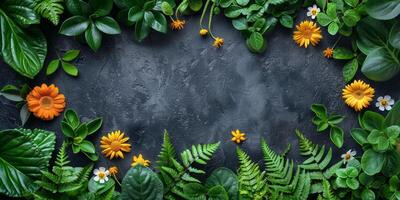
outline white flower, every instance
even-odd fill
[[[95,169],[93,172],[95,176],[93,181],[100,182],[101,184],[106,182],[110,179],[108,177],[109,175],[109,171],[104,168],[105,167],[100,167],[99,169]]]
[[[376,107],[380,108],[378,109],[382,111],[388,110],[388,111],[392,109],[392,104],[393,106],[395,102],[394,99],[390,98],[392,97],[388,95],[383,96],[385,97],[380,96],[380,98],[379,96],[376,103]]]
[[[356,156],[356,151],[352,151],[351,149],[346,152],[346,153],[341,155],[341,157],[343,160],[343,162],[344,164],[353,159],[354,159],[355,154]]]
[[[312,7],[308,7],[308,9],[307,16],[310,17],[310,15],[312,19],[315,19],[319,12],[320,12],[320,8],[316,7],[318,6],[314,4]]]

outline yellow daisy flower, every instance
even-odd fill
[[[132,167],[137,165],[138,164],[142,165],[143,166],[147,167],[149,166],[151,162],[149,160],[145,160],[142,155],[142,154],[137,155],[139,156],[133,156],[131,165]]]
[[[356,111],[360,111],[364,108],[368,107],[373,99],[375,91],[374,90],[369,84],[367,84],[361,80],[357,80],[352,83],[346,86],[343,90],[342,95],[344,100],[347,105],[351,107]]]
[[[124,157],[123,152],[130,152],[131,148],[131,144],[126,143],[129,139],[129,137],[124,137],[124,133],[119,130],[107,134],[109,135],[103,136],[101,139],[101,145],[100,145],[103,150],[102,152],[105,156],[111,158],[109,159],[117,158],[119,157],[123,159]]]
[[[241,143],[241,142],[246,140],[246,136],[245,138],[246,134],[245,133],[241,133],[240,130],[236,129],[238,130],[232,131],[231,132],[232,136],[233,136],[231,140],[232,141],[238,144]]]
[[[218,37],[216,37],[213,44],[214,47],[219,48],[224,44],[224,40],[222,38]]]
[[[308,47],[310,43],[314,46],[318,44],[322,38],[320,27],[317,27],[316,23],[307,20],[302,22],[298,25],[296,25],[296,31],[294,31],[293,35],[293,39],[300,47],[304,46],[306,48]]]
[[[170,25],[172,30],[182,30],[184,28],[185,22],[186,21],[182,20],[176,19],[177,20],[172,20],[171,24]]]

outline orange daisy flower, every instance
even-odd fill
[[[53,83],[49,86],[43,83],[40,87],[38,86],[34,87],[27,96],[26,98],[28,109],[34,116],[43,120],[51,120],[60,115],[60,113],[64,111],[66,104],[64,95],[59,93],[59,89]]]
[[[326,48],[323,52],[324,56],[327,58],[332,58],[333,57],[334,49],[332,48],[328,48],[330,47]]]
[[[178,20],[172,20],[171,24],[170,25],[172,30],[182,30],[184,28],[185,22],[186,21],[182,20],[176,19]]]

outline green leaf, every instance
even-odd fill
[[[79,137],[83,139],[86,138],[87,134],[88,136],[88,130],[87,125],[83,123],[84,124],[82,124],[76,129],[75,134],[76,134],[75,137]]]
[[[359,186],[359,181],[358,183],[357,179],[353,178],[348,178],[347,180],[346,178],[346,183],[349,188],[353,190],[356,190]]]
[[[61,63],[62,65],[63,70],[68,74],[72,76],[78,76],[78,69],[76,68],[77,67],[67,62],[62,61]]]
[[[77,15],[84,16],[88,15],[89,7],[90,7],[89,4],[84,1],[80,0],[68,0],[65,2],[67,10],[72,14],[70,15]]]
[[[371,190],[369,188],[365,188],[362,192],[361,194],[361,198],[364,200],[375,200],[375,193]]]
[[[68,36],[77,36],[83,33],[88,27],[90,23],[89,22],[87,19],[81,16],[74,16],[69,18],[63,22],[60,28],[59,33]]]
[[[337,177],[335,181],[336,185],[341,188],[346,188],[347,187],[346,178],[341,178]]]
[[[156,12],[146,11],[144,15],[144,19],[148,26],[157,31],[162,33],[166,33],[167,31],[167,22],[165,17],[162,13],[158,12]]]
[[[337,4],[335,3],[328,3],[326,13],[330,18],[335,19],[337,18],[337,14],[336,12],[337,8]]]
[[[354,54],[353,51],[350,50],[346,48],[341,47],[337,47],[334,49],[333,58],[342,60],[346,60],[354,58]]]
[[[344,116],[338,115],[333,115],[328,118],[328,122],[333,125],[336,125],[342,122],[345,118]]]
[[[100,195],[106,192],[114,187],[115,183],[114,179],[110,178],[107,182],[103,183],[99,183],[98,181],[94,181],[94,177],[93,177],[89,180],[88,184],[88,188],[89,192],[96,193],[98,195]]]
[[[102,118],[97,118],[88,122],[87,123],[88,135],[90,135],[94,133],[100,129],[102,125],[103,121]]]
[[[386,161],[383,167],[382,171],[385,176],[390,177],[398,175],[400,172],[400,167],[399,169],[400,163],[400,156],[398,152],[394,150],[391,150],[386,153],[386,157],[385,161]]]
[[[220,0],[219,3],[222,8],[228,8],[233,2],[233,0]]]
[[[123,179],[122,183],[121,200],[162,200],[163,196],[163,185],[162,183],[155,173],[148,168],[144,167],[140,165],[136,165],[136,166],[128,170],[128,171]]]
[[[265,47],[265,44],[263,35],[257,32],[253,32],[247,40],[247,44],[250,49],[251,50],[255,52],[259,53],[263,51]]]
[[[144,12],[141,8],[137,7],[133,7],[129,9],[128,16],[128,20],[132,22],[138,22],[143,19],[144,13]]]
[[[76,112],[75,111],[71,109],[67,109],[64,114],[64,119],[62,120],[64,120],[74,129],[75,129],[79,126],[80,122],[80,120]]]
[[[64,54],[62,59],[65,61],[69,62],[72,61],[77,58],[80,52],[80,50],[70,50],[68,51]]]
[[[356,128],[357,129],[352,129],[351,131],[351,135],[356,142],[362,146],[363,146],[363,145],[368,143],[367,136],[368,138],[368,132],[366,132],[366,131],[362,129]]]
[[[328,29],[328,33],[332,35],[336,35],[339,30],[339,25],[335,22],[333,22],[329,24]]]
[[[326,119],[328,118],[327,111],[326,107],[322,104],[312,104],[311,109],[315,114],[318,117],[322,119]]]
[[[6,93],[0,92],[0,96],[2,96],[7,99],[11,101],[18,102],[24,101],[24,100],[21,96],[12,94],[8,94]]]
[[[387,115],[384,120],[384,126],[387,127],[394,125],[399,125],[400,127],[400,101],[398,101],[392,108]]]
[[[387,20],[392,19],[399,15],[400,13],[400,0],[387,0],[383,1],[379,0],[368,0],[366,3],[367,13],[371,16],[377,19],[382,20]]]
[[[358,37],[357,38],[357,45],[361,52],[362,52],[367,55],[374,50],[381,47],[385,46],[388,37],[389,31],[385,24],[380,21],[374,19],[370,17],[366,17],[358,23],[357,30]]]
[[[382,169],[384,162],[385,158],[383,154],[373,151],[375,150],[369,149],[366,151],[365,151],[362,157],[361,162],[361,167],[366,174],[372,176],[380,172]]]
[[[389,37],[389,41],[391,45],[395,48],[400,49],[400,22],[397,22],[397,23],[393,25],[390,31]]]
[[[56,59],[54,60],[52,60],[47,67],[46,74],[46,75],[50,75],[54,73],[58,68],[58,67],[60,64],[60,60]]]
[[[217,168],[217,169],[213,171],[209,177],[207,178],[206,183],[205,182],[206,187],[210,188],[214,186],[220,185],[224,188],[227,193],[228,191],[229,199],[232,200],[237,200],[238,198],[238,182],[236,174],[229,169],[225,168]]]
[[[55,134],[47,131],[36,129],[34,131],[23,129],[14,130],[6,130],[0,131],[0,140],[1,144],[0,151],[0,181],[1,179],[0,189],[1,193],[11,197],[21,197],[30,194],[39,187],[32,181],[41,177],[41,170],[47,170],[48,164],[55,145]]]
[[[369,131],[371,131],[374,129],[382,130],[383,128],[384,117],[380,114],[372,111],[366,111],[363,116],[362,119],[363,128]]]
[[[61,130],[64,135],[64,136],[72,138],[75,137],[75,133],[73,129],[67,122],[63,121],[61,123]]]
[[[148,25],[143,21],[145,20],[140,20],[136,22],[135,27],[135,36],[136,40],[140,41],[139,42],[143,40],[149,35],[150,29]]]
[[[224,15],[229,18],[238,18],[236,17],[240,16],[241,12],[242,12],[242,8],[241,7],[236,5],[232,5],[232,6],[227,7],[229,8],[224,9]]]
[[[394,77],[400,70],[400,59],[399,52],[395,51],[385,48],[377,48],[369,53],[366,58],[361,69],[362,73],[367,77],[372,80],[377,81],[386,81]]]
[[[41,32],[36,29],[30,28],[31,32],[26,32],[18,27],[7,15],[4,11],[0,9],[0,20],[1,28],[0,41],[6,41],[4,42],[0,42],[1,48],[0,55],[3,61],[12,67],[15,71],[24,76],[33,79],[38,73],[42,69],[47,52],[47,45],[46,40],[44,36]]]
[[[236,3],[241,6],[246,6],[249,2],[249,0],[236,0]]]
[[[25,25],[38,24],[40,23],[40,17],[35,11],[33,7],[34,3],[32,0],[3,0],[1,3],[1,9],[15,22],[21,25]]]
[[[111,11],[113,6],[113,1],[111,0],[89,0],[89,4],[94,11],[95,11],[94,14],[95,16],[100,17],[108,15]]]
[[[31,112],[29,112],[27,105],[28,104],[25,104],[21,107],[20,112],[21,126],[24,126],[28,120],[31,114]]]
[[[93,144],[89,141],[85,140],[83,140],[80,144],[79,146],[82,151],[90,154],[95,154],[95,148]]]
[[[171,5],[166,1],[164,1],[163,3],[162,1],[161,8],[162,12],[166,15],[168,16],[172,16],[173,14],[173,9]]]
[[[337,170],[336,169],[335,173],[337,177],[342,178],[347,178],[348,177],[346,171],[346,169],[342,168]]]
[[[348,10],[346,10],[344,14],[343,19],[344,23],[349,27],[353,27],[357,25],[357,23],[361,18],[361,17],[356,10],[350,9]]]
[[[102,35],[100,31],[98,30],[94,24],[90,24],[88,29],[85,32],[85,37],[86,41],[92,50],[96,52],[99,48],[101,45],[102,39]]]
[[[343,78],[346,83],[350,82],[354,77],[356,74],[358,70],[358,60],[355,58],[345,64],[343,70]]]
[[[199,11],[202,7],[203,3],[202,0],[190,0],[189,2],[189,6],[191,10],[195,12]]]
[[[354,8],[355,7],[356,7],[359,2],[359,0],[344,0],[345,3]]]
[[[332,22],[333,20],[333,19],[324,13],[320,12],[317,16],[317,20],[320,25],[322,26],[326,26]]]
[[[281,25],[287,28],[293,28],[293,18],[289,15],[285,14],[281,16],[279,20]]]
[[[199,183],[188,183],[183,186],[183,192],[184,194],[190,196],[188,197],[194,198],[205,197],[205,196],[207,192],[207,188],[202,185]]]
[[[223,186],[219,185],[217,185],[209,189],[208,193],[207,193],[209,197],[208,199],[211,200],[228,200],[230,199],[228,195]]]
[[[101,17],[95,20],[95,25],[97,28],[99,30],[104,33],[109,34],[120,34],[121,32],[121,30],[117,22],[112,18],[111,17],[105,16],[106,17]]]
[[[41,1],[37,1],[35,2],[35,6],[34,8],[36,12],[53,23],[54,25],[58,25],[60,19],[60,15],[63,14],[64,10],[63,4],[63,0],[43,0]]]
[[[238,30],[244,30],[248,29],[248,23],[246,19],[247,18],[241,17],[243,18],[234,19],[232,20],[232,24],[235,29]]]
[[[339,148],[340,148],[343,146],[343,142],[344,138],[343,140],[344,133],[343,129],[340,129],[342,128],[336,126],[332,126],[330,132],[330,138],[333,143]]]

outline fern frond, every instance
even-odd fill
[[[64,9],[63,4],[62,6],[63,0],[36,0],[34,8],[36,12],[53,23],[54,25],[58,25],[60,19],[60,15],[63,13]]]
[[[78,179],[77,183],[80,184],[82,184],[89,180],[89,178],[93,169],[93,164],[88,164],[90,165],[85,166],[80,172],[78,175]]]
[[[66,152],[67,144],[64,142],[63,142],[57,155],[56,161],[55,162],[56,166],[62,167],[65,166],[71,162],[68,160],[68,156]]]
[[[322,183],[323,189],[323,199],[328,200],[337,200],[340,198],[337,198],[334,194],[330,184],[328,180],[324,179]]]
[[[161,166],[168,167],[172,167],[173,165],[171,159],[175,159],[176,158],[176,154],[175,149],[173,146],[168,133],[167,130],[164,130],[164,135],[162,147],[159,155],[158,156],[157,167],[155,167],[159,170],[160,170],[159,167]]]
[[[332,151],[331,147],[327,152],[324,145],[320,147],[319,145],[316,145],[302,134],[299,130],[296,130],[296,134],[298,138],[299,142],[300,150],[300,154],[309,157],[300,165],[300,168],[304,169],[311,172],[311,178],[314,179],[318,179],[322,180],[324,177],[322,172],[326,169],[330,162],[332,158]]]
[[[290,143],[289,143],[284,150],[280,155],[284,157],[286,157],[286,156],[289,152],[290,151],[292,146],[291,145]]]
[[[264,199],[266,195],[268,190],[266,177],[265,176],[265,172],[261,172],[259,166],[251,160],[249,156],[242,150],[237,146],[237,154],[239,161],[238,177],[239,185],[239,191],[240,199],[252,200],[255,199]]]

